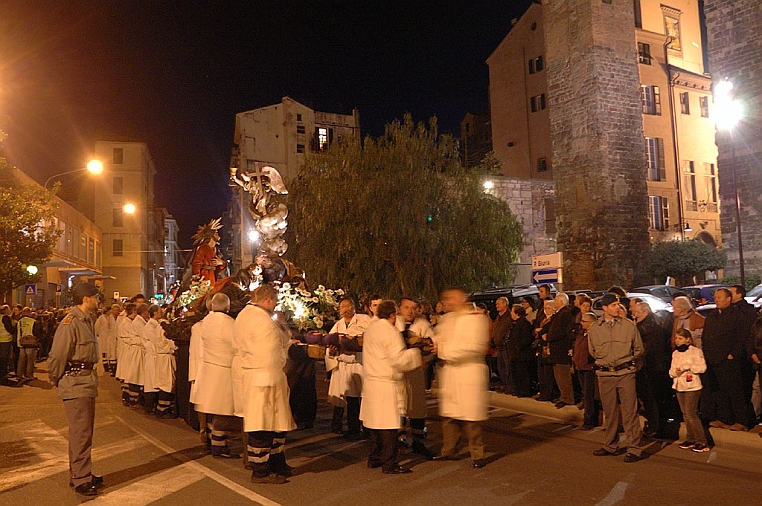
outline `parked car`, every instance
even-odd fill
[[[497,315],[497,311],[495,304],[498,298],[502,297],[506,297],[511,305],[520,303],[523,297],[528,296],[532,298],[534,302],[535,310],[539,305],[538,285],[515,285],[507,287],[498,287],[472,293],[469,298],[470,301],[476,304],[484,303],[490,312],[490,316],[493,320]],[[551,284],[551,295],[555,296],[557,292],[555,286]]]
[[[755,306],[758,310],[762,309],[762,284],[759,284],[747,292],[745,299],[751,304]]]
[[[681,289],[677,287],[669,285],[649,285],[631,289],[631,292],[641,294],[641,293],[653,295],[654,296],[669,304],[671,304],[674,294],[681,291]]]
[[[683,287],[680,289],[693,299],[695,305],[714,304],[714,293],[719,288],[729,288],[730,285],[724,284],[707,284],[705,285],[699,285]]]
[[[651,310],[657,317],[662,322],[667,315],[672,313],[672,308],[671,304],[667,303],[655,296],[647,293],[635,292],[629,292],[625,295],[631,300],[635,298],[639,298],[648,303]],[[594,299],[592,307],[593,311],[600,317],[603,313],[601,305],[601,297]]]

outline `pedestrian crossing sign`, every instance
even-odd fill
[[[36,285],[34,284],[27,284],[24,286],[24,290],[25,296],[36,296]]]

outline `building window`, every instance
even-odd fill
[[[658,86],[641,86],[642,110],[643,114],[656,115],[661,115],[660,91]]]
[[[686,211],[697,211],[698,209],[696,195],[696,178],[694,161],[688,160],[683,160],[683,188],[685,207]]]
[[[680,18],[681,11],[662,5],[662,9],[664,21],[665,35],[671,38],[668,47],[669,50],[679,53],[682,52]]]
[[[124,156],[123,148],[113,148],[112,155],[112,163],[120,165],[123,164],[123,154]]]
[[[539,172],[543,172],[547,171],[548,167],[547,158],[543,157],[538,159],[537,164],[537,171]]]
[[[304,125],[297,125],[297,134],[302,134],[306,133],[306,130]]]
[[[663,138],[650,138],[646,137],[646,148],[648,175],[648,180],[653,181],[666,181],[666,171],[664,153]]]
[[[638,46],[638,61],[640,64],[651,65],[650,45],[645,43],[640,43],[639,41]]]
[[[701,96],[700,98],[699,96],[699,101],[701,113],[701,117],[709,117],[709,97],[707,96]]]
[[[113,181],[112,186],[113,190],[113,194],[118,195],[124,194],[123,193],[124,189],[123,185],[124,181],[123,182],[123,177],[113,177]]]
[[[87,259],[87,243],[88,245],[87,237],[83,232],[80,236],[79,251],[79,259],[86,261]]]
[[[690,101],[688,92],[684,92],[679,94],[680,99],[681,113],[688,115],[690,114]]]
[[[663,231],[669,229],[669,211],[668,200],[666,197],[654,196],[649,196],[649,225],[651,229]]]
[[[637,28],[641,28],[642,30],[642,16],[640,0],[634,0],[634,7],[635,27]]]
[[[297,143],[296,148],[297,153],[303,153],[305,152],[305,148],[304,144],[298,144]]]
[[[119,257],[123,256],[123,240],[121,239],[113,239],[113,256],[115,257],[119,256]]]
[[[717,177],[715,164],[711,163],[704,163],[705,180],[705,184],[707,195],[706,202],[707,200],[707,211],[712,212],[717,212]]]
[[[302,121],[302,115],[301,113],[297,113],[296,118],[297,121]]]
[[[112,225],[114,227],[123,227],[124,225],[123,221],[124,213],[122,208],[113,208]]]
[[[329,145],[328,129],[324,128],[318,128],[318,147],[319,151],[323,151],[327,149]]]
[[[95,244],[95,255],[96,267],[101,267],[101,245],[100,241],[96,241]]]
[[[90,237],[89,239],[88,237],[88,258],[87,260],[89,264],[94,264],[95,262],[95,243],[94,238]]]
[[[529,60],[528,64],[529,68],[529,74],[532,74],[540,72],[544,69],[544,65],[543,56],[541,55],[537,57]]]
[[[537,96],[531,97],[530,101],[531,105],[531,112],[537,112],[546,109],[546,102],[545,93]]]

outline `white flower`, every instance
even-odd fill
[[[314,320],[315,325],[319,328],[323,326],[323,322],[322,318],[318,317],[317,316]]]

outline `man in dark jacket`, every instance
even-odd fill
[[[573,311],[569,304],[569,297],[564,293],[558,293],[554,300],[556,312],[551,319],[547,334],[544,338],[550,348],[549,362],[553,364],[553,370],[555,379],[561,394],[559,399],[555,406],[559,408],[575,404],[570,365],[571,361],[570,351],[576,336]]]
[[[743,364],[746,352],[746,341],[740,337],[742,324],[741,312],[731,307],[731,293],[728,289],[720,288],[715,293],[715,301],[717,308],[707,316],[702,338],[703,350],[707,365],[707,374],[716,380],[717,390],[706,394],[716,393],[716,401],[718,405],[717,418],[711,425],[717,427],[726,426],[732,430],[744,431],[749,429],[748,410],[743,390]],[[706,382],[711,385],[713,381]]]
[[[659,435],[661,428],[660,420],[661,416],[661,408],[665,402],[671,383],[668,372],[670,360],[667,350],[668,345],[665,339],[665,332],[646,302],[638,302],[633,311],[637,327],[644,347],[641,367],[636,374],[636,389],[639,397],[644,407],[647,424],[643,431],[644,435],[652,437]]]
[[[749,341],[752,331],[752,327],[756,321],[759,314],[756,308],[745,300],[746,290],[742,285],[732,285],[729,289],[731,293],[731,308],[735,309],[739,314],[739,337],[745,344]],[[747,353],[740,363],[743,382],[744,403],[749,411],[746,418],[751,421],[757,420],[751,403],[754,379],[756,374],[756,368],[752,358]]]
[[[510,314],[513,321],[508,342],[508,352],[510,356],[511,377],[515,388],[515,396],[526,397],[533,395],[531,377],[532,365],[536,359],[532,345],[534,338],[531,324],[526,318],[526,310],[521,304],[515,304],[512,309]]]
[[[498,372],[500,379],[502,390],[507,393],[516,393],[510,373],[510,357],[508,347],[508,342],[512,321],[508,301],[506,297],[499,297],[496,302],[496,307],[498,314],[494,322],[491,338],[491,342],[497,351],[497,358]]]

